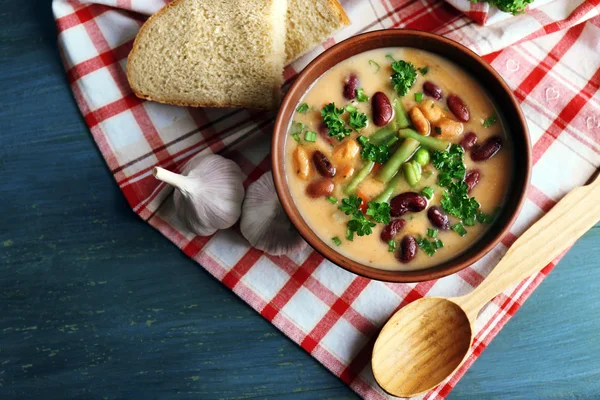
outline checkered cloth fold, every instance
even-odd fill
[[[125,65],[135,34],[147,16],[165,4],[162,0],[98,0],[92,3],[69,0],[54,0],[53,8],[58,28],[60,49],[76,101],[107,164],[133,210],[302,347],[366,399],[387,398],[374,381],[369,363],[373,341],[380,327],[397,308],[424,296],[456,296],[469,292],[483,280],[513,241],[569,190],[584,183],[600,164],[600,0],[538,0],[527,14],[509,18],[491,11],[485,4],[474,5],[466,0],[448,0],[480,23],[496,22],[482,27],[444,1],[433,0],[347,0],[342,3],[354,23],[287,68],[284,74],[288,84],[313,57],[338,41],[361,32],[385,28],[411,28],[435,32],[460,42],[482,55],[509,83],[527,116],[533,145],[533,178],[524,209],[508,236],[480,262],[458,273],[440,280],[413,284],[389,284],[358,277],[331,264],[309,248],[302,253],[274,258],[250,247],[235,229],[221,231],[211,237],[198,237],[185,230],[174,215],[170,189],[153,178],[150,170],[157,165],[177,171],[198,152],[219,152],[239,163],[246,176],[245,186],[270,169],[269,144],[275,114],[245,110],[181,108],[143,101],[133,95],[126,80]],[[440,386],[419,398],[443,399],[487,345],[554,266],[554,262],[539,273],[496,297],[478,317],[474,343],[465,364]]]

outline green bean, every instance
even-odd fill
[[[376,162],[368,160],[364,165],[358,172],[350,181],[347,186],[343,189],[344,194],[349,195],[353,194],[358,186],[369,174],[372,170]]]
[[[419,142],[417,140],[407,137],[393,155],[388,160],[379,171],[377,178],[380,182],[386,183],[390,181],[399,170],[402,164],[410,158],[419,146]]]
[[[427,165],[430,161],[431,158],[428,150],[424,148],[420,148],[414,155],[413,158],[416,162],[422,166],[423,166]]]
[[[410,126],[410,122],[400,99],[395,98],[393,104],[395,115],[395,121],[398,129],[406,128]]]
[[[397,173],[389,182],[383,192],[380,193],[373,201],[380,203],[384,202],[388,203],[391,198],[394,191],[400,182],[402,178],[402,173]]]
[[[391,122],[391,123],[384,127],[378,130],[369,137],[369,142],[375,145],[379,145],[383,143],[391,137],[396,136],[397,128],[395,122]]]
[[[399,139],[396,135],[394,135],[392,136],[386,140],[383,144],[389,147],[393,146]]]
[[[417,185],[421,178],[421,166],[414,160],[403,164],[402,169],[403,167],[403,173],[406,180],[411,187],[413,187]]]
[[[399,129],[399,136],[402,138],[411,138],[418,141],[421,145],[431,150],[445,151],[449,146],[449,142],[429,136],[424,136],[411,129]]]

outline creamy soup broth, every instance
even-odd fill
[[[389,99],[399,98],[407,112],[417,105],[414,93],[423,92],[424,81],[432,81],[443,90],[443,98],[436,102],[448,115],[453,117],[446,104],[447,95],[453,93],[460,96],[470,111],[470,120],[464,123],[464,132],[475,132],[480,143],[494,136],[502,136],[503,145],[499,152],[487,161],[475,163],[465,151],[464,162],[468,170],[475,168],[480,171],[480,180],[470,193],[481,205],[481,211],[491,215],[502,205],[510,183],[512,174],[511,147],[503,127],[501,110],[495,108],[493,100],[472,76],[450,61],[431,53],[411,48],[388,48],[374,50],[356,55],[340,63],[321,76],[306,93],[299,104],[306,103],[310,109],[305,113],[295,112],[293,120],[306,125],[306,129],[318,133],[322,121],[321,108],[332,102],[339,108],[351,104],[368,116],[367,126],[358,133],[354,131],[342,141],[333,138],[329,140],[323,135],[318,134],[314,143],[305,141],[302,133],[298,143],[289,133],[286,142],[286,174],[293,200],[307,224],[326,243],[340,253],[356,261],[379,269],[392,270],[416,270],[431,267],[453,258],[474,244],[492,224],[486,223],[477,223],[473,226],[466,226],[467,234],[462,236],[452,230],[438,230],[437,237],[444,245],[431,257],[419,248],[414,259],[406,263],[400,262],[397,256],[399,250],[388,251],[389,245],[380,239],[380,234],[386,224],[378,223],[373,229],[373,233],[366,236],[354,236],[353,241],[346,240],[347,223],[350,218],[338,209],[342,199],[349,197],[343,191],[351,176],[332,160],[337,172],[333,180],[335,187],[330,196],[338,201],[334,205],[328,197],[311,198],[306,193],[307,185],[320,177],[311,159],[308,180],[298,176],[298,167],[294,159],[294,150],[301,145],[309,155],[318,149],[331,160],[334,149],[346,140],[355,140],[360,135],[368,137],[381,128],[373,123],[371,101],[359,102],[346,99],[343,94],[344,82],[351,73],[358,75],[359,85],[370,100],[375,92],[384,92]],[[385,56],[391,54],[395,60],[410,61],[416,68],[427,67],[429,71],[423,76],[420,72],[407,95],[399,97],[390,81],[392,61]],[[423,168],[423,176],[416,187],[410,187],[406,180],[402,179],[394,190],[393,196],[405,192],[420,192],[425,187],[434,188],[434,194],[427,206],[439,205],[443,190],[437,183],[437,173],[427,177],[426,171],[438,172],[430,165]],[[394,238],[400,248],[400,240],[406,235],[426,237],[428,229],[433,228],[425,210],[420,212],[409,212],[401,217],[407,222]],[[358,187],[357,192],[369,200],[375,198],[387,185],[375,179],[376,173],[372,172]],[[492,115],[497,116],[497,122],[490,127],[483,127],[482,122]],[[355,174],[364,163],[359,153],[353,161]],[[460,143],[464,134],[448,140],[454,143]],[[341,243],[337,245],[331,238],[338,238]],[[376,67],[370,60],[376,62],[380,67],[376,73]],[[424,94],[422,102],[430,98]],[[456,222],[456,218],[450,217],[452,223]]]

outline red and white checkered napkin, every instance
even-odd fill
[[[136,99],[127,83],[124,66],[135,35],[146,15],[163,6],[163,0],[104,0],[95,4],[66,0],[54,0],[53,7],[58,26],[60,46],[74,96],[112,173],[135,212],[163,234],[365,398],[376,399],[387,397],[375,384],[369,362],[373,341],[380,327],[396,309],[425,295],[452,296],[465,294],[482,281],[516,237],[573,187],[583,184],[600,164],[600,0],[561,0],[533,9],[528,13],[483,28],[444,2],[435,0],[356,0],[343,2],[353,24],[285,70],[289,82],[309,60],[335,42],[363,31],[385,28],[415,28],[439,33],[461,42],[481,54],[502,74],[516,95],[528,119],[533,145],[533,179],[527,202],[511,233],[485,258],[468,269],[440,280],[414,284],[387,284],[358,277],[329,263],[312,250],[281,257],[268,256],[249,246],[236,230],[221,231],[212,237],[196,237],[185,230],[174,216],[168,188],[151,177],[151,168],[157,164],[176,171],[198,151],[220,152],[238,162],[247,177],[246,186],[270,168],[269,148],[274,114],[230,109],[191,109],[168,106]],[[443,399],[491,340],[555,264],[550,264],[543,272],[506,291],[486,307],[478,319],[474,344],[466,363],[446,382],[421,398]]]

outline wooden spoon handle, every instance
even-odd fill
[[[600,220],[600,175],[591,184],[573,189],[562,199],[542,218],[517,239],[499,263],[485,280],[473,292],[453,300],[464,308],[469,316],[474,318],[482,307],[493,298],[503,291],[542,269],[568,248],[580,237]]]

